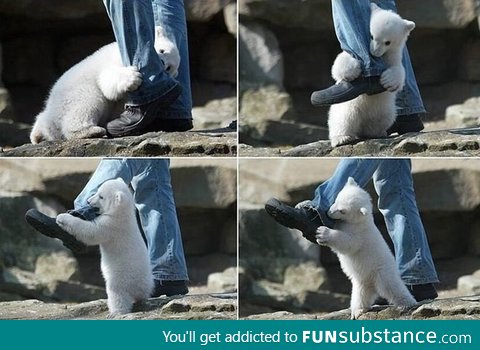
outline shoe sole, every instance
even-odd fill
[[[284,211],[280,208],[282,204],[278,200],[270,199],[265,203],[265,209],[269,215],[270,215],[280,224],[289,228],[296,229],[302,232],[305,238],[311,242],[317,244],[315,237],[317,228],[313,229],[304,223],[303,221],[297,220],[288,213]]]
[[[85,244],[79,241],[74,237],[63,230],[59,227],[52,226],[45,222],[44,215],[33,209],[31,209],[26,212],[25,216],[25,220],[37,231],[42,234],[48,237],[53,238],[60,239],[65,247],[77,253],[83,252],[88,248]]]

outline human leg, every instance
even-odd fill
[[[388,134],[395,133],[403,134],[409,132],[417,132],[423,130],[424,127],[420,116],[426,113],[416,79],[407,47],[406,46],[403,52],[402,63],[405,69],[406,76],[404,88],[397,95],[397,119],[394,125],[389,129]],[[376,0],[377,5],[385,9],[397,12],[395,0]]]
[[[365,159],[343,158],[339,163],[331,177],[316,188],[314,197],[310,202],[311,204],[318,212],[326,226],[333,227],[334,221],[327,216],[328,209],[333,205],[338,194],[343,188],[347,182],[349,177],[353,177],[354,179],[361,188],[365,187],[372,178],[372,177],[382,160],[380,159]]]
[[[82,191],[77,197],[74,202],[74,210],[71,210],[67,213],[85,220],[93,220],[97,215],[97,210],[87,203],[87,199],[91,197],[95,193],[102,183],[110,179],[121,177],[128,183],[130,182],[132,175],[124,160],[116,159],[103,159],[92,176]],[[49,237],[60,239],[65,246],[71,250],[78,253],[86,250],[86,245],[77,239],[57,224],[55,217],[50,217],[42,213],[35,209],[29,209],[25,215],[26,221],[39,232]]]
[[[192,115],[192,103],[189,60],[188,39],[185,10],[183,0],[151,0],[152,3],[155,25],[160,26],[165,30],[167,36],[175,43],[180,54],[181,59],[177,79],[182,87],[182,92],[179,98],[162,113],[162,117],[166,119],[191,119]]]
[[[304,237],[313,243],[317,243],[316,236],[318,227],[324,225],[328,227],[333,227],[334,221],[327,216],[328,209],[335,201],[337,195],[345,185],[349,177],[352,176],[360,186],[364,187],[372,177],[377,167],[380,160],[374,159],[360,159],[344,158],[339,164],[331,178],[316,188],[314,199],[302,203],[293,208],[274,198],[269,199],[265,205],[266,211],[279,223],[284,226],[297,229],[301,231]]]
[[[345,0],[332,0],[332,14],[336,35],[342,49],[360,62],[362,69],[362,77],[356,79],[352,81],[343,81],[339,82],[327,89],[316,91],[312,94],[311,99],[312,104],[316,106],[324,106],[348,101],[362,94],[366,93],[370,95],[386,91],[380,83],[380,75],[385,69],[385,65],[382,59],[374,56],[370,54],[370,0],[364,0],[353,1]]]
[[[379,197],[378,207],[384,217],[388,232],[394,244],[396,260],[403,281],[408,285],[416,285],[439,282],[433,261],[424,227],[421,220],[416,202],[411,171],[411,163],[409,159],[384,159],[374,174],[374,185]]]
[[[164,95],[178,84],[175,80],[171,78],[165,70],[163,63],[154,49],[155,34],[154,29],[154,18],[151,0],[129,0],[125,1],[113,0],[104,0],[104,4],[112,23],[112,27],[119,47],[124,66],[136,66],[144,78],[140,87],[135,91],[129,93],[129,99],[126,104],[133,105],[142,105],[150,102]]]
[[[158,283],[169,285],[168,281],[183,283],[185,293],[178,292],[174,294],[184,294],[188,291],[185,284],[188,277],[180,229],[177,217],[171,182],[168,159],[144,160],[131,159],[129,163],[135,174],[131,183],[134,190],[135,202],[140,215],[140,220],[147,239],[154,278],[156,282],[156,291]]]
[[[160,117],[159,113],[172,104],[178,97],[182,90],[178,82],[167,73],[163,63],[154,48],[155,35],[153,9],[151,0],[104,0],[105,7],[110,18],[115,35],[120,51],[124,66],[136,66],[143,78],[142,83],[138,89],[129,93],[125,111],[117,118],[109,122],[106,127],[108,134],[113,137],[118,137],[136,135],[146,132],[155,120]]]

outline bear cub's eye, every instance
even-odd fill
[[[386,40],[385,45],[389,46],[391,43],[391,41],[387,41]]]
[[[340,212],[341,214],[345,214],[347,212],[343,209],[341,209]]]
[[[99,195],[99,199],[103,200],[105,198],[103,196]]]

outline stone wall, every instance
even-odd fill
[[[240,311],[242,315],[279,310],[288,310],[296,312],[323,312],[337,310],[348,305],[350,285],[339,268],[338,261],[328,248],[320,248],[303,239],[298,231],[288,229],[276,223],[264,210],[264,203],[271,197],[275,197],[292,205],[311,198],[318,184],[330,177],[339,160],[321,159],[247,159],[240,162],[239,220],[240,226],[239,246],[240,256]],[[424,159],[412,161],[417,201],[441,282],[439,289],[443,291],[456,289],[457,280],[460,276],[473,274],[480,267],[480,228],[480,160],[448,160]],[[375,216],[376,222],[387,240],[388,238],[382,216],[376,211]],[[369,189],[375,201],[376,196],[371,185]]]
[[[326,138],[327,109],[310,107],[310,92],[331,86],[330,68],[340,48],[333,30],[330,0],[242,0],[239,7],[240,29],[240,57],[241,125],[241,142],[254,145],[298,145]],[[427,128],[475,126],[480,125],[477,112],[472,116],[472,107],[464,106],[446,111],[448,106],[462,104],[469,98],[480,95],[480,64],[478,59],[480,52],[480,35],[478,23],[479,0],[433,0],[425,1],[397,0],[398,10],[401,15],[416,22],[417,27],[411,34],[408,44],[415,72],[428,114],[424,120],[431,122],[444,121],[447,117],[448,123],[435,123]],[[478,102],[473,109],[478,110]],[[297,136],[292,140],[292,133]]]
[[[104,297],[103,281],[100,275],[98,249],[93,247],[85,254],[74,255],[57,241],[43,236],[32,229],[24,220],[24,213],[30,208],[36,208],[45,214],[54,216],[72,207],[72,201],[81,190],[96,167],[98,160],[82,159],[49,160],[45,159],[0,160],[0,194],[0,300],[32,298],[48,301],[86,301]],[[237,237],[236,232],[236,163],[235,159],[189,160],[176,159],[171,162],[172,183],[190,277],[192,285],[209,285],[208,291],[226,291],[235,287],[236,276],[231,277],[231,269],[222,277],[219,273],[236,266]]]
[[[40,2],[0,0],[0,91],[0,118],[22,123],[31,124],[35,115],[39,113],[47,96],[50,87],[63,72],[103,45],[114,40],[110,22],[106,14],[102,1],[84,1],[66,0],[61,2],[49,0]],[[235,118],[236,104],[236,0],[209,0],[203,1],[185,0],[187,14],[193,97],[195,107],[194,114],[197,128],[225,126]]]

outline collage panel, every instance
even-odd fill
[[[414,157],[476,157],[480,156],[479,85],[479,37],[478,8],[474,1],[454,1],[447,3],[432,1],[387,0],[263,1],[239,0],[239,131],[240,155],[246,157],[347,157],[351,156]]]
[[[110,0],[81,2],[69,0],[60,2],[47,0],[39,4],[28,2],[0,1],[0,157],[92,157],[121,156],[125,157],[222,156],[236,156],[237,140],[236,120],[237,102],[236,1],[147,0],[129,1]]]
[[[237,319],[237,198],[236,159],[152,159],[148,158],[104,159],[71,159],[0,159],[0,319],[125,319],[130,320],[167,319]]]
[[[339,159],[278,159],[240,159],[239,175],[239,318],[254,320],[392,320],[478,320],[478,293],[480,264],[478,238],[480,159],[347,158]]]

